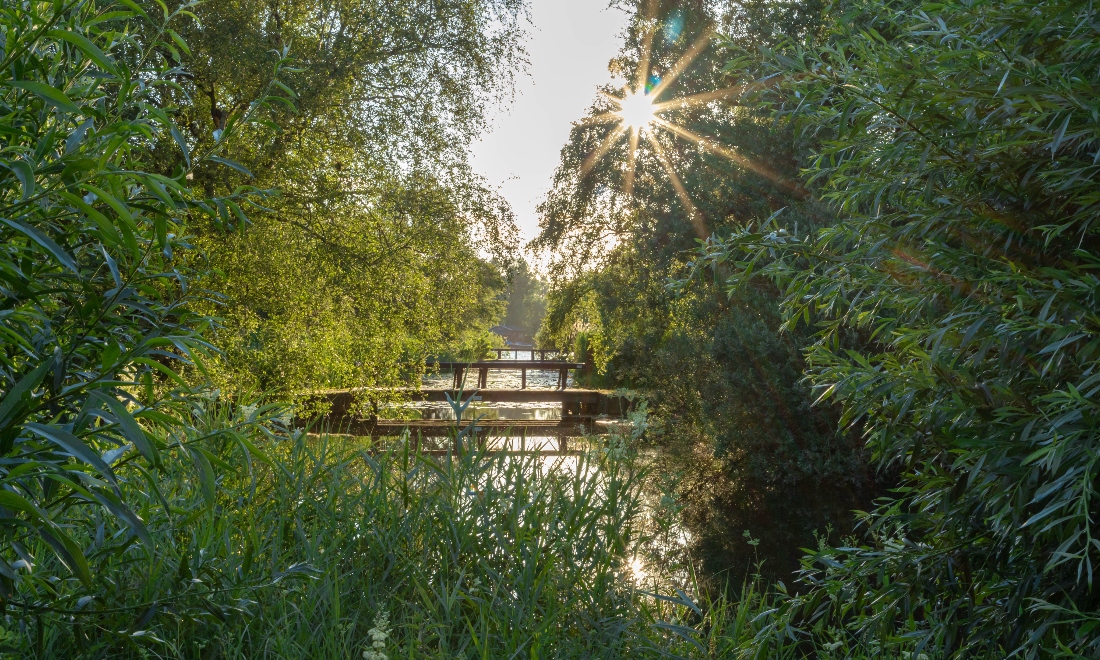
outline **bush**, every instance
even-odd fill
[[[747,79],[770,79],[747,99],[819,142],[808,174],[841,217],[829,227],[796,235],[772,219],[711,243],[700,263],[737,265],[734,288],[758,275],[771,278],[785,291],[784,313],[790,327],[805,321],[819,335],[808,355],[808,373],[821,398],[843,405],[842,423],[863,433],[879,467],[899,470],[903,485],[865,519],[868,545],[823,550],[809,558],[811,593],[794,601],[760,643],[759,652],[807,634],[838,652],[888,658],[907,653],[946,657],[1094,657],[1100,650],[1100,620],[1092,573],[1099,557],[1096,536],[1097,365],[1096,300],[1097,130],[1093,108],[1100,64],[1095,8],[1086,2],[960,2],[937,3],[871,2],[837,5],[822,42],[811,46],[789,42],[763,54],[741,53]],[[849,334],[861,338],[855,347],[843,341]]]
[[[369,453],[360,440],[282,431],[280,422],[255,408],[235,406],[208,397],[188,421],[200,429],[250,428],[258,450],[247,467],[228,439],[211,446],[211,457],[224,469],[213,494],[189,478],[186,462],[166,460],[149,493],[126,491],[129,501],[143,514],[159,553],[157,562],[147,562],[137,548],[112,548],[95,522],[103,516],[71,517],[75,541],[88,543],[104,565],[95,584],[107,590],[64,611],[36,608],[32,619],[11,610],[8,616],[28,623],[14,641],[21,650],[39,649],[52,657],[138,657],[146,650],[171,657],[360,657],[385,630],[384,651],[392,657],[507,657],[518,651],[564,657],[623,655],[639,643],[633,612],[638,595],[627,578],[638,511],[637,476],[625,462],[583,457],[572,464],[472,452],[436,458],[401,451]],[[49,560],[33,570],[50,569]],[[216,515],[209,515],[210,495]]]
[[[197,198],[185,184],[192,169],[202,162],[238,167],[215,154],[275,97],[264,97],[230,119],[214,148],[193,155],[172,120],[173,108],[162,106],[159,89],[174,85],[184,44],[171,26],[189,15],[189,4],[155,19],[133,3],[58,3],[26,2],[0,8],[0,133],[0,289],[3,293],[0,374],[0,609],[18,618],[21,629],[31,622],[39,653],[45,644],[44,617],[71,616],[75,631],[89,611],[129,613],[132,621],[111,628],[113,634],[136,635],[161,602],[202,608],[207,601],[190,599],[191,586],[160,592],[155,574],[183,566],[189,535],[185,525],[210,514],[217,487],[214,465],[227,465],[216,453],[220,444],[233,441],[245,460],[257,453],[240,427],[199,425],[192,417],[204,398],[178,375],[185,368],[200,370],[209,348],[200,333],[211,322],[188,308],[202,294],[188,285],[196,271],[186,235],[188,219],[205,215],[226,229],[245,220],[242,208],[257,191],[243,189],[217,199]],[[154,147],[167,143],[182,151],[187,165],[167,174],[147,170],[143,161]],[[193,479],[205,497],[207,508],[173,510],[160,486],[187,489]],[[145,568],[121,581],[119,571],[132,564]],[[193,466],[187,478],[177,469],[182,462]],[[132,611],[144,599],[147,617]],[[216,579],[205,588],[221,589]]]

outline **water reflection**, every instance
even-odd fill
[[[560,403],[552,402],[525,402],[519,403],[509,402],[479,403],[475,401],[463,412],[462,419],[470,420],[479,418],[493,420],[560,420],[562,416],[562,407]],[[378,417],[382,419],[393,419],[454,420],[455,416],[453,408],[447,402],[419,401],[381,409]]]
[[[517,370],[491,370],[487,374],[487,389],[521,389],[521,372]],[[559,375],[557,370],[540,370],[528,369],[527,374],[527,389],[557,389]],[[453,384],[453,376],[451,372],[443,372],[425,376],[422,382],[424,388],[439,389],[450,389]],[[467,371],[465,378],[465,388],[469,390],[475,389],[477,382],[477,370]],[[574,379],[571,372],[567,380],[567,387],[574,386]]]

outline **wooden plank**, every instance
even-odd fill
[[[587,452],[580,450],[527,450],[523,451],[519,450],[491,450],[484,453],[491,455],[498,455],[503,454],[517,456],[539,456],[550,457],[581,456]],[[448,449],[446,450],[419,450],[420,454],[431,456],[443,456],[454,453],[453,450]]]
[[[555,349],[508,348],[491,349],[496,353],[498,360],[506,359],[502,357],[504,352],[511,352],[519,355],[525,353],[529,353],[532,360],[538,359],[545,361],[547,354],[564,354],[568,352]],[[536,353],[539,357],[536,358]]]
[[[606,399],[622,399],[612,390],[578,389],[569,388],[561,390],[555,388],[518,390],[514,389],[467,389],[461,393],[463,400],[476,395],[484,402],[551,402],[578,401],[588,403],[599,403]],[[330,390],[314,392],[313,396],[335,400],[362,395],[369,400],[387,400],[390,394],[396,395],[397,399],[405,401],[446,401],[448,393],[454,400],[460,396],[460,390],[453,388],[368,388],[352,390]]]
[[[430,437],[446,437],[452,434],[454,427],[454,420],[413,420],[409,421],[393,420],[338,420],[328,429],[333,432],[376,437],[387,436],[399,436],[407,429],[413,436]],[[564,420],[482,420],[476,423],[477,435],[525,435],[558,437],[565,436],[580,436],[586,434],[586,424],[579,418]],[[467,428],[472,422],[464,419],[461,428]]]
[[[573,416],[586,419],[607,416],[614,418],[620,417],[628,410],[629,402],[612,391],[569,389],[529,389],[525,390],[503,389],[491,389],[462,391],[446,389],[426,389],[422,390],[404,389],[393,390],[379,389],[364,389],[360,390],[333,390],[313,393],[314,400],[324,400],[330,405],[326,418],[333,428],[350,424],[358,424],[373,415],[360,408],[364,403],[368,412],[373,408],[375,418],[379,410],[389,400],[396,399],[396,406],[402,401],[427,401],[441,403],[447,400],[448,395],[454,400],[468,400],[472,395],[481,404],[506,403],[521,403],[560,404],[563,416],[567,418]]]
[[[428,362],[426,366],[437,367],[441,370],[474,369],[502,369],[515,370],[524,368],[534,370],[557,371],[561,369],[583,369],[587,365],[582,362],[551,360],[485,360],[472,362]]]

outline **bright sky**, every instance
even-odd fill
[[[510,106],[490,112],[491,128],[472,148],[472,164],[511,204],[525,241],[532,240],[538,233],[536,207],[549,188],[562,146],[566,143],[572,122],[583,117],[586,109],[596,97],[597,87],[610,81],[607,65],[618,49],[622,30],[627,18],[623,12],[607,8],[607,0],[531,0],[531,38],[527,46],[530,59],[530,76],[518,81],[515,102]]]

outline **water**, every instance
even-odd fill
[[[489,370],[487,378],[487,389],[521,389],[521,372],[517,370]],[[558,385],[558,370],[538,370],[528,369],[527,374],[527,389],[556,389]],[[453,375],[450,371],[437,374],[425,376],[422,382],[424,388],[450,388],[453,384]],[[474,389],[477,382],[477,370],[467,371],[465,378],[465,389]],[[567,387],[573,386],[574,382],[572,372],[567,378]]]
[[[545,401],[505,402],[487,402],[473,401],[462,414],[462,420],[483,419],[487,420],[554,421],[563,419],[561,402]],[[455,420],[454,408],[446,401],[413,401],[382,408],[377,415],[382,419],[415,420]],[[521,433],[502,433],[486,439],[490,448],[516,451],[555,450],[560,448],[561,442],[558,437],[529,435],[524,438]],[[521,390],[522,379],[520,370],[488,370],[486,389]],[[542,370],[528,369],[526,377],[527,390],[554,390],[559,388],[559,371],[555,369]],[[424,389],[450,389],[453,385],[453,374],[448,371],[426,375],[421,382]],[[473,395],[478,375],[477,370],[467,370],[465,380],[466,397]],[[504,351],[501,360],[531,359],[530,351]],[[567,388],[575,385],[571,372],[566,383]]]
[[[495,420],[540,421],[560,420],[562,416],[562,405],[556,402],[505,402],[483,403],[475,401],[464,411],[462,417],[465,421],[480,418]],[[386,419],[455,419],[455,414],[447,401],[413,401],[379,411],[379,417]],[[520,370],[490,370],[487,375],[486,389],[521,390],[522,381]],[[528,369],[526,383],[528,390],[553,390],[559,387],[559,372],[555,370],[542,370]],[[446,371],[425,376],[421,382],[424,389],[450,389],[453,385],[453,373]],[[531,359],[531,351],[504,351],[501,356],[502,360]],[[465,377],[464,389],[472,395],[478,374],[476,370],[467,370]],[[573,387],[574,381],[571,372],[567,378],[566,387]]]
[[[562,408],[560,403],[548,402],[504,402],[482,403],[474,401],[463,413],[462,419],[469,420],[479,418],[493,420],[560,420],[562,416]],[[424,401],[406,403],[399,407],[379,413],[380,418],[401,419],[410,419],[409,415],[401,414],[411,412],[415,419],[455,419],[454,411],[447,401],[439,402]]]

